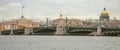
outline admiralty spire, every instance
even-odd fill
[[[62,13],[62,9],[60,7],[60,18],[64,17],[63,16]]]

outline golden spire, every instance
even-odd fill
[[[60,7],[60,17],[62,18],[63,17],[62,13],[62,9]]]
[[[104,10],[100,13],[103,14],[108,14],[107,10],[106,9],[105,7]]]

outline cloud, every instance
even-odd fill
[[[4,10],[3,9],[3,7],[0,7],[0,11]]]
[[[0,7],[0,11],[3,11],[9,9],[11,7],[22,6],[22,4],[20,3],[9,3],[5,5]]]
[[[33,15],[37,17],[33,17],[42,20],[46,18],[47,15],[47,17],[52,16],[51,18],[55,18],[59,17],[59,9],[62,8],[63,12],[63,16],[67,16],[71,17],[75,16],[79,18],[88,18],[86,17],[79,17],[80,16],[89,16],[92,18],[98,18],[95,16],[99,16],[100,13],[103,9],[103,7],[106,7],[108,11],[111,15],[109,16],[116,16],[114,15],[120,16],[119,14],[120,12],[119,13],[120,9],[119,10],[120,6],[119,3],[120,1],[120,0],[0,0],[0,15],[6,16],[4,15],[8,14],[7,15],[9,14],[9,16],[13,16],[19,17],[19,16],[21,13],[21,7],[23,4],[26,8],[24,10],[24,16],[29,18],[29,17]],[[91,17],[92,15],[93,17]],[[10,17],[12,18],[14,17]]]
[[[10,3],[4,6],[7,7],[11,7],[18,6],[22,6],[22,4],[20,3]]]

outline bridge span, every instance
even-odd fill
[[[104,36],[115,36],[120,35],[120,27],[105,27],[91,26],[63,26],[63,31],[65,31],[63,35],[91,35]],[[60,28],[58,27],[32,27],[34,28],[30,28],[18,29],[8,30],[0,31],[1,34],[4,35],[55,35],[57,30],[57,28]]]

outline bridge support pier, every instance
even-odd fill
[[[65,27],[61,26],[57,26],[56,29],[55,35],[65,35],[66,33]]]
[[[33,33],[33,29],[31,28],[25,28],[25,32],[24,30],[25,33],[23,34],[28,35],[32,35]]]
[[[120,38],[120,35],[118,35],[119,36]]]
[[[25,31],[24,35],[28,35],[32,34],[32,32],[31,28],[25,28],[25,29],[24,33]]]
[[[28,35],[32,35],[33,33],[33,28],[30,28],[30,34]]]
[[[15,34],[13,33],[13,29],[11,29],[10,35],[11,35]]]
[[[97,30],[96,34],[93,35],[98,36],[104,35],[102,33],[102,31],[101,26],[97,26]]]

